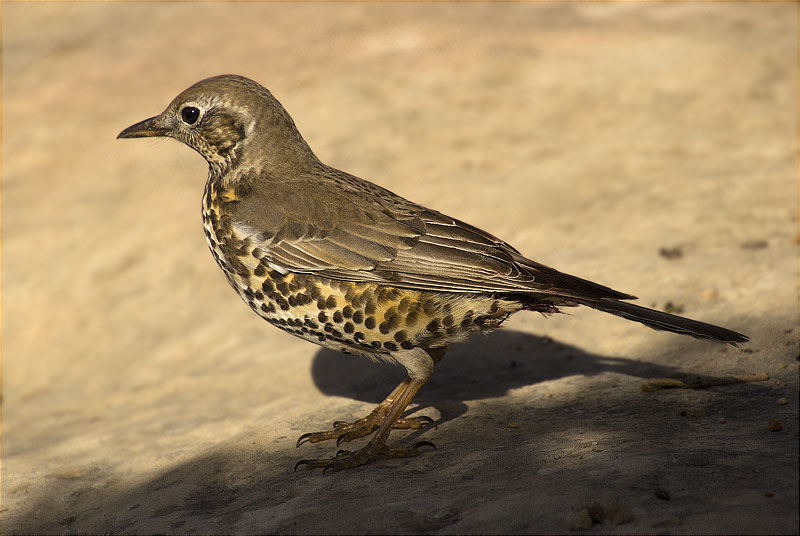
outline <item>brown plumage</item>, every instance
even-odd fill
[[[430,419],[399,417],[451,343],[465,340],[472,332],[499,327],[508,316],[522,309],[548,313],[557,312],[559,307],[584,305],[659,329],[732,344],[747,342],[748,337],[726,329],[627,303],[635,297],[558,271],[523,257],[516,249],[485,231],[407,200],[379,186],[325,165],[313,154],[290,117],[270,92],[252,80],[228,74],[200,81],[176,97],[163,113],[125,129],[118,137],[171,136],[196,150],[208,161],[210,170],[203,199],[203,224],[210,250],[232,286],[257,314],[287,332],[332,349],[401,363],[410,375],[368,417],[349,424],[337,423],[333,430],[302,435],[297,444],[336,438],[340,443],[377,432],[363,449],[320,460],[303,460],[297,464],[337,470],[364,464],[379,456],[414,456],[426,442],[409,447],[388,447],[385,442],[392,428],[417,428]]]

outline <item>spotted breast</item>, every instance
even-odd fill
[[[342,281],[310,274],[283,273],[270,264],[268,252],[256,244],[263,244],[256,233],[231,217],[231,207],[240,200],[233,188],[224,189],[210,178],[206,185],[202,209],[204,232],[211,252],[230,284],[253,311],[270,323],[291,334],[334,350],[393,361],[391,353],[402,349],[443,347],[467,338],[471,332],[497,327],[512,313],[520,309],[519,303],[499,299],[487,294],[465,303],[457,294],[413,290],[365,282]]]

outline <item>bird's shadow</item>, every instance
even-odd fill
[[[430,379],[416,397],[413,412],[429,407],[439,411],[439,423],[456,419],[467,411],[466,402],[504,396],[510,390],[572,376],[593,377],[609,372],[646,379],[655,378],[672,378],[681,380],[691,385],[719,385],[725,383],[725,379],[684,371],[674,366],[662,365],[625,358],[601,356],[549,338],[510,330],[499,330],[485,335],[473,337],[470,343],[452,346],[445,357],[436,367]],[[324,394],[377,404],[406,376],[403,367],[387,363],[378,363],[323,349],[315,354],[311,368],[312,376],[317,388]]]
[[[412,496],[436,496],[445,484],[470,488],[476,494],[486,493],[481,479],[466,479],[453,463],[445,464],[429,478],[417,478],[419,465],[401,464],[350,471],[335,480],[323,482],[316,472],[290,472],[300,453],[286,436],[268,444],[254,432],[231,440],[136,484],[98,470],[81,479],[58,479],[23,510],[4,520],[4,533],[229,533],[254,515],[260,531],[280,533],[318,533],[323,525],[328,533],[352,533],[352,526],[338,519],[353,520],[374,506],[374,497],[397,492],[397,481],[404,482],[405,493],[386,512],[385,522],[379,515],[371,526],[373,532],[391,532],[407,521]],[[548,338],[507,330],[473,338],[469,345],[454,346],[416,399],[417,407],[436,408],[439,423],[452,421],[466,412],[469,401],[502,397],[507,391],[572,376],[597,377],[608,372],[635,377],[714,378],[683,371],[680,367],[593,354]],[[311,369],[314,381],[322,393],[370,403],[380,402],[405,375],[403,368],[324,350],[315,354]],[[657,429],[657,416],[648,421],[649,409],[635,403],[639,397],[628,389],[588,391],[584,395],[565,403],[592,410],[573,413],[568,421],[559,420],[565,404],[540,405],[539,418],[561,430],[612,428],[614,434],[625,435],[619,420],[599,421],[592,416],[612,406],[622,404],[637,416],[637,425]],[[542,467],[535,451],[503,449],[505,467]],[[476,435],[470,443],[449,443],[449,451],[457,455],[490,448],[492,437]],[[437,520],[421,516],[407,532],[417,533],[438,530]],[[496,469],[495,457],[472,458],[476,475]],[[628,449],[638,445],[653,456],[664,456],[653,450],[657,443],[632,436],[627,441]],[[750,401],[728,406],[729,412],[749,418],[753,410]],[[510,404],[503,410],[513,421],[530,411]],[[689,445],[670,445],[670,457],[693,447]],[[476,408],[479,415],[489,415],[499,406],[490,404],[488,408]],[[466,433],[475,429],[466,418],[458,422]],[[425,427],[403,437],[406,442],[427,431]],[[747,385],[750,396],[769,387]],[[683,348],[677,345],[664,350],[671,356]],[[359,500],[352,490],[370,490]],[[524,512],[514,510],[509,516],[524,517]],[[623,474],[635,473],[629,463]],[[515,468],[517,476],[530,473]],[[730,434],[731,426],[719,431]]]

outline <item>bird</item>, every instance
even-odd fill
[[[302,434],[296,446],[335,439],[337,445],[371,435],[363,448],[339,451],[332,457],[299,460],[295,466],[336,471],[358,467],[379,459],[417,456],[433,443],[424,440],[409,446],[389,446],[386,441],[393,429],[418,429],[434,422],[428,417],[403,417],[406,409],[451,344],[464,341],[472,334],[500,327],[509,316],[520,311],[533,311],[549,315],[565,307],[585,306],[640,323],[651,328],[734,345],[745,343],[750,338],[735,331],[629,303],[636,297],[537,263],[494,235],[469,224],[413,202],[378,185],[322,163],[307,144],[289,114],[268,89],[246,77],[227,74],[201,80],[179,94],[161,113],[124,129],[117,138],[166,137],[181,141],[204,157],[209,167],[202,200],[203,229],[210,251],[232,287],[256,314],[285,332],[332,350],[404,366],[408,376],[366,416],[352,422],[338,421],[328,430]]]

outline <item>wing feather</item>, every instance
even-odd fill
[[[412,289],[480,293],[549,294],[569,297],[626,299],[630,296],[555,270],[525,258],[517,250],[489,233],[435,211],[419,206],[375,185],[331,169],[325,180],[340,180],[335,191],[321,189],[319,179],[307,184],[270,182],[261,186],[269,191],[250,199],[259,199],[261,204],[248,200],[232,211],[233,220],[241,229],[258,229],[247,237],[254,241],[267,262],[287,272],[314,273],[336,280],[379,282]]]

